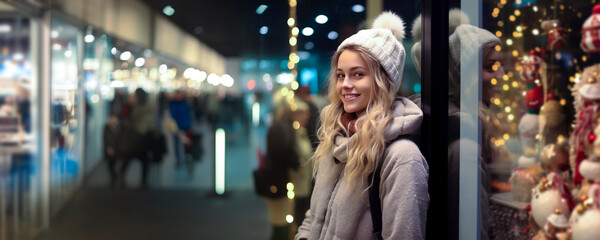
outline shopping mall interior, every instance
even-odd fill
[[[316,1],[312,0],[269,1],[97,0],[2,0],[0,4],[0,101],[2,105],[0,120],[1,186],[0,239],[269,239],[273,232],[266,203],[254,190],[253,174],[266,150],[267,130],[273,118],[275,105],[301,98],[320,108],[326,104],[326,88],[331,54],[342,40],[366,26],[368,17],[386,10],[396,11],[410,22],[420,10],[420,3],[401,3],[397,1]],[[405,94],[415,93],[420,88],[416,70],[411,69],[412,85],[406,85]],[[284,223],[295,228],[292,210],[282,209]],[[128,156],[112,160],[114,152],[130,152]],[[131,156],[137,150],[146,152],[145,157]],[[145,102],[144,110],[135,109],[140,102]],[[138,136],[121,131],[142,131]]]
[[[355,216],[373,224],[372,238],[410,235],[417,239],[600,239],[600,134],[598,106],[600,95],[600,54],[600,7],[595,0],[410,0],[282,0],[0,0],[0,231],[0,240],[161,239],[294,239],[312,201],[311,195],[324,171],[312,171],[328,157],[344,168],[327,194],[336,194],[346,177],[377,183],[376,177],[396,140],[411,142],[415,152],[398,154],[418,158],[421,167],[406,174],[424,173],[389,187],[383,179],[376,199],[362,205],[364,212]],[[361,79],[362,73],[344,74],[340,46],[345,39],[377,31],[373,20],[388,10],[402,18],[382,34],[359,38],[355,52],[368,51],[359,59],[380,75],[368,84],[368,105],[362,99],[361,85],[348,85],[349,78]],[[379,126],[379,118],[393,110],[377,111],[384,96],[372,88],[388,92],[389,106],[402,102],[415,108],[415,132],[384,139],[393,120]],[[346,236],[349,232],[372,226],[330,226],[332,214],[347,214],[338,199],[313,197],[326,207],[316,219],[326,223],[310,233],[320,239],[363,238],[359,235]],[[399,214],[377,231],[374,203],[383,203],[378,212],[388,216],[396,210],[419,212],[422,225],[399,222],[417,216]],[[376,200],[395,190],[420,184],[421,195],[404,192],[391,198]],[[395,47],[385,48],[371,42],[388,35]],[[339,137],[352,147],[335,149]],[[360,99],[361,109],[351,111],[354,99]],[[361,193],[370,200],[372,187],[365,187]],[[325,236],[336,227],[349,231]],[[354,137],[370,136],[373,143]],[[359,91],[342,94],[343,88]],[[274,166],[286,168],[275,174]],[[341,151],[347,159],[337,159]]]

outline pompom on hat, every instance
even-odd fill
[[[382,12],[374,21],[371,29],[362,30],[346,39],[341,43],[337,50],[339,50],[347,46],[354,45],[360,46],[368,50],[377,60],[384,69],[390,78],[396,84],[396,93],[400,88],[403,77],[403,72],[406,54],[402,41],[405,37],[404,24],[403,20],[398,16],[391,12]]]
[[[600,4],[596,4],[593,9],[592,14],[584,23],[582,30],[582,38],[580,46],[585,52],[591,53],[600,51]]]

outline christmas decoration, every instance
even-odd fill
[[[574,181],[575,185],[580,185],[583,180],[583,177],[580,173],[580,164],[593,153],[593,144],[597,138],[594,130],[598,124],[598,104],[596,100],[600,99],[600,82],[598,78],[598,72],[600,72],[600,64],[596,64],[585,69],[582,74],[582,79],[580,85],[576,86],[575,89],[574,96],[576,100],[575,105],[577,112],[577,119],[574,128],[573,135],[571,139],[571,146],[574,150],[572,157],[571,167],[574,168]]]
[[[592,14],[584,23],[582,30],[582,39],[580,45],[584,52],[592,53],[600,51],[600,4],[596,4],[593,9]]]
[[[561,176],[551,171],[546,177],[541,180],[537,186],[533,188],[532,193],[531,208],[531,212],[536,224],[539,226],[545,226],[547,219],[556,209],[560,209],[561,213],[567,217],[570,213],[570,206],[572,201],[569,193],[565,188],[563,180]]]
[[[527,85],[536,83],[537,79],[539,84],[540,76],[540,72],[542,61],[542,59],[536,55],[536,51],[535,50],[531,50],[529,56],[524,57],[521,63],[522,63],[522,68],[520,72],[520,75],[523,80]],[[529,87],[528,85],[528,89],[532,89]]]
[[[571,239],[576,240],[595,240],[600,239],[600,184],[593,184],[586,195],[582,196],[581,203],[577,206],[573,212],[569,221],[572,228],[572,232]]]
[[[530,202],[532,193],[531,189],[536,185],[539,180],[542,173],[541,168],[534,157],[521,156],[518,161],[518,166],[514,170],[512,175],[509,181],[512,185],[511,189],[514,201],[526,202]]]

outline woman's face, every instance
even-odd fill
[[[349,113],[362,113],[366,108],[369,103],[374,80],[365,60],[361,56],[359,53],[351,50],[344,50],[340,56],[337,65],[336,73],[337,79],[336,86],[336,90],[343,103],[344,110]]]
[[[492,83],[492,79],[496,79],[497,83],[501,81],[504,74],[504,71],[501,63],[502,57],[501,53],[495,50],[491,50],[491,52],[483,62],[482,77],[483,84],[482,85],[482,99],[485,104],[489,105],[491,98],[500,94],[500,92]]]

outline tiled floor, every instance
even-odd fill
[[[140,164],[136,162],[129,169],[127,179],[128,187],[112,189],[108,185],[108,176],[105,164],[100,166],[87,179],[85,187],[75,195],[69,204],[52,220],[51,229],[40,236],[40,240],[119,239],[133,240],[138,239],[267,239],[271,231],[269,225],[266,205],[252,190],[252,171],[256,166],[256,150],[264,141],[265,130],[261,128],[253,128],[247,135],[240,132],[227,133],[226,170],[226,196],[217,198],[212,194],[213,176],[213,132],[205,125],[202,130],[204,134],[205,157],[196,165],[193,175],[189,175],[185,168],[177,168],[171,155],[167,156],[162,163],[154,165],[150,177],[150,187],[146,189],[139,189]],[[170,142],[169,149],[173,149]]]

